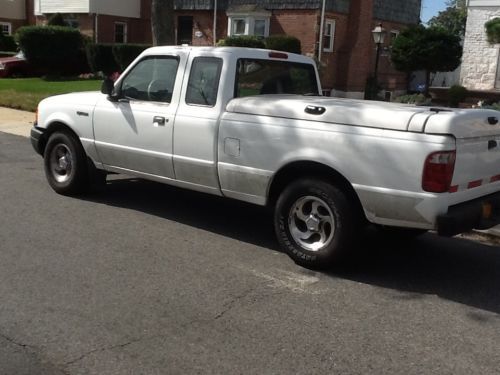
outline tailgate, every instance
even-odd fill
[[[475,110],[459,110],[439,112],[430,116],[425,126],[425,133],[434,134],[450,134],[456,138],[456,159],[451,191],[459,191],[479,188],[482,193],[500,190],[500,143],[500,113],[492,110]]]

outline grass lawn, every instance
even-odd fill
[[[35,112],[39,102],[46,97],[65,93],[83,91],[95,91],[100,90],[101,81],[97,80],[83,80],[61,81],[46,81],[40,78],[18,78],[12,79],[3,77],[0,81],[0,106],[2,106]]]

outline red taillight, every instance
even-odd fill
[[[268,56],[271,58],[288,59],[288,55],[287,53],[272,51],[273,52],[269,52]]]
[[[441,151],[430,154],[426,159],[424,167],[422,182],[422,187],[424,191],[440,193],[449,191],[453,176],[456,156],[456,151]]]

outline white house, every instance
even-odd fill
[[[468,0],[468,14],[464,44],[461,73],[461,81],[464,86],[471,90],[489,90],[500,89],[499,54],[499,46],[490,44],[487,40],[485,29],[485,23],[493,18],[500,17],[500,0]]]

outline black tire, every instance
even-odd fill
[[[282,191],[275,208],[274,223],[277,239],[284,250],[297,264],[311,269],[327,268],[340,261],[354,241],[354,234],[360,226],[360,215],[357,207],[341,189],[327,182],[318,179],[308,178],[295,181]]]
[[[88,191],[90,179],[86,156],[82,146],[77,138],[69,132],[55,132],[50,136],[44,151],[44,164],[46,177],[50,185],[57,193],[65,195],[77,195]]]

